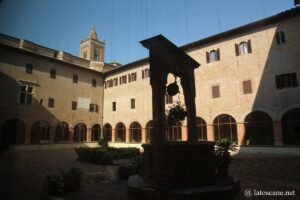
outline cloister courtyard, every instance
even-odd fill
[[[127,180],[118,180],[117,176],[118,162],[111,165],[100,165],[81,162],[77,161],[77,156],[74,149],[32,150],[20,151],[12,149],[11,150],[2,152],[0,159],[0,177],[1,199],[28,200],[39,199],[42,189],[43,182],[46,175],[61,170],[67,170],[71,167],[78,167],[83,173],[83,179],[80,190],[76,192],[68,194],[63,198],[73,200],[91,200],[95,199],[108,200],[127,200]],[[294,156],[236,153],[232,158],[232,162],[229,169],[229,175],[240,178],[241,191],[236,195],[236,200],[241,199],[299,199],[300,185],[300,157]],[[246,198],[244,192],[249,189],[251,190],[274,191],[295,191],[295,195],[291,196],[258,196]]]

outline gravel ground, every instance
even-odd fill
[[[120,181],[116,179],[117,165],[105,166],[84,163],[76,161],[76,155],[73,149],[58,149],[56,150],[11,151],[3,153],[0,157],[0,182],[1,200],[32,200],[39,199],[43,180],[46,174],[60,170],[67,170],[71,167],[77,167],[84,172],[84,181],[80,191],[67,195],[66,198],[73,200],[91,200],[95,199],[108,200],[126,200],[127,181]],[[241,184],[241,190],[237,195],[235,199],[270,199],[300,199],[300,157],[261,155],[242,155],[240,154],[233,157],[230,167],[230,175],[240,178]],[[295,196],[253,196],[250,198],[246,198],[244,194],[246,189],[250,189],[253,195],[254,190],[262,190],[266,191],[270,190],[285,191],[295,191]],[[108,177],[102,182],[103,176]]]

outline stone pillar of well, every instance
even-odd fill
[[[214,130],[213,125],[207,125],[207,140],[210,141],[215,141],[214,134]]]
[[[25,129],[25,144],[30,144],[31,136],[31,126],[26,126]]]
[[[242,145],[244,143],[245,131],[245,124],[243,123],[238,123],[237,126],[237,133],[238,141],[238,145]]]
[[[274,142],[276,146],[282,146],[283,144],[283,139],[281,121],[275,121],[273,122],[274,138]]]

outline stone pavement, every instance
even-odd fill
[[[67,195],[65,199],[76,200],[127,200],[127,181],[120,181],[116,179],[117,165],[106,166],[77,162],[74,149],[57,149],[55,150],[12,151],[3,153],[0,157],[0,200],[32,200],[39,199],[43,180],[46,174],[60,170],[67,170],[71,167],[77,167],[84,172],[85,178],[80,191]],[[300,157],[280,156],[257,155],[238,155],[234,156],[230,169],[231,176],[239,177],[241,181],[241,192],[237,195],[236,200],[245,199],[300,199]],[[262,197],[248,198],[244,196],[245,189],[291,191],[296,190],[296,196],[282,197],[266,196]],[[109,176],[107,180],[101,181],[101,175]],[[87,177],[95,177],[94,180]],[[97,180],[98,174],[100,178]]]

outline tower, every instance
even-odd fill
[[[97,33],[95,27],[96,26],[93,26],[90,31],[89,35],[88,35],[87,39],[83,40],[81,40],[80,45],[80,58],[82,58],[90,61],[90,68],[100,71],[102,71],[104,64],[104,52],[105,44],[104,40],[100,41],[99,39],[98,41]]]

